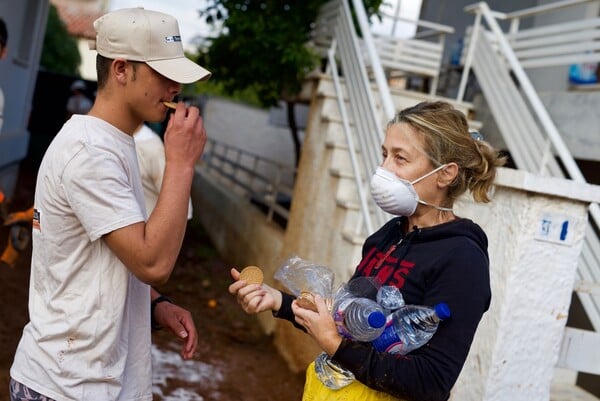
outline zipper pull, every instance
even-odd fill
[[[380,268],[383,263],[396,248],[402,243],[403,239],[401,238],[398,242],[397,244],[394,244],[390,246],[390,247],[384,256],[379,260],[377,264],[374,268],[376,270]]]

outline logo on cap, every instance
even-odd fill
[[[166,36],[165,39],[166,43],[179,42],[181,42],[181,36],[177,35],[173,36]]]

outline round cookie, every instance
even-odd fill
[[[264,277],[262,271],[259,267],[255,266],[246,266],[240,273],[240,280],[244,280],[249,284],[255,284],[262,285]]]
[[[317,307],[314,301],[314,296],[311,292],[307,291],[302,291],[300,295],[297,299],[296,301],[298,306],[302,307],[302,308],[311,310],[315,312],[318,312]]]

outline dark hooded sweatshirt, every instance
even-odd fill
[[[383,285],[393,285],[400,289],[406,304],[433,306],[440,302],[448,303],[452,315],[450,319],[441,322],[437,332],[426,345],[403,356],[376,351],[370,344],[344,339],[333,357],[336,362],[353,372],[357,380],[372,388],[408,400],[428,401],[447,400],[465,361],[480,319],[489,306],[491,298],[486,235],[479,226],[470,220],[462,218],[432,227],[422,228],[415,227],[405,235],[402,225],[408,225],[405,217],[398,217],[391,220],[365,241],[362,251],[362,259],[353,276],[376,276]],[[276,316],[293,322],[294,317],[291,309],[292,296],[284,294],[281,308]]]

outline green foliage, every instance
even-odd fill
[[[81,58],[76,41],[68,32],[65,25],[60,18],[55,6],[51,5],[49,11],[40,64],[49,71],[70,75],[79,75],[78,69],[81,62]]]
[[[305,45],[309,39],[312,24],[315,20],[319,9],[326,1],[322,0],[209,0],[208,6],[199,13],[209,23],[222,23],[221,35],[211,40],[207,51],[200,54],[198,61],[214,72],[211,81],[218,81],[226,92],[233,93],[244,91],[254,92],[263,106],[275,105],[281,99],[291,99],[300,91],[303,79],[307,73],[314,69],[319,61],[316,55]],[[364,2],[370,14],[378,8],[382,0],[368,0]]]

